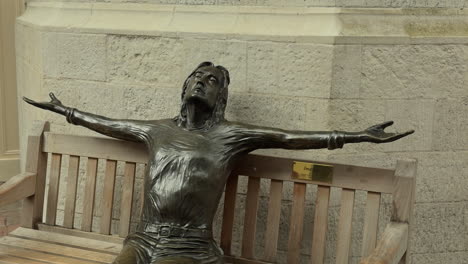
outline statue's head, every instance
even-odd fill
[[[211,113],[211,117],[206,123],[205,128],[208,128],[224,120],[224,115],[228,97],[228,87],[230,80],[228,70],[221,66],[216,66],[211,62],[203,62],[197,66],[184,82],[181,98],[181,110],[179,115],[175,118],[180,126],[186,122],[187,114],[187,104],[192,103],[199,104],[201,108]]]

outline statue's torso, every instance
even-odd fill
[[[222,126],[206,131],[189,131],[177,126],[172,120],[165,120],[154,125],[149,134],[148,144],[150,156],[147,174],[145,180],[145,189],[144,208],[142,218],[143,222],[177,225],[188,227],[205,228],[210,228],[221,195],[234,158],[243,152],[238,134],[227,126]]]

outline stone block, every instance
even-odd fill
[[[106,57],[106,36],[98,34],[82,34],[60,33],[53,33],[49,32],[43,34],[42,39],[43,43],[42,56],[44,67],[44,75],[48,77],[58,77],[76,79],[106,81],[106,67],[105,63]]]
[[[341,7],[362,7],[364,4],[364,0],[353,0],[349,1],[343,0],[336,0],[336,6]]]
[[[466,161],[468,160],[468,152],[434,152],[432,153],[422,153],[418,155],[415,155],[418,160],[418,169],[416,198],[417,202],[453,202],[466,201],[468,198],[468,165]]]
[[[460,202],[456,203],[444,203],[422,204],[416,204],[415,209],[415,221],[411,240],[412,252],[417,253],[442,253],[447,252],[462,251],[466,250],[465,244],[466,238],[465,230],[464,215],[465,203]]]
[[[42,55],[41,51],[42,41],[42,33],[31,26],[18,23],[16,27],[15,36],[16,40],[16,47],[17,61],[21,61],[25,63],[37,71],[40,71],[42,63]]]
[[[432,148],[435,150],[468,150],[468,117],[466,114],[468,111],[468,97],[463,99],[440,99],[436,101],[434,115],[434,125],[432,136],[433,137],[432,144]]]
[[[304,130],[309,131],[326,131],[330,129],[328,126],[329,120],[330,117],[328,113],[329,109],[329,101],[326,99],[307,98],[306,102],[306,120],[304,124]]]
[[[360,96],[363,98],[439,98],[465,96],[468,92],[464,85],[468,67],[466,65],[466,53],[462,45],[437,45],[387,46],[380,45],[376,46],[363,46],[362,57],[362,78]]]
[[[183,71],[184,69],[184,77],[188,76],[196,67],[199,63],[206,61],[210,61],[217,65],[223,66],[229,71],[230,77],[230,83],[229,87],[231,91],[239,92],[243,91],[247,91],[246,77],[247,71],[247,43],[242,41],[210,40],[192,39],[188,38],[183,40],[183,42],[185,57]]]
[[[178,4],[183,5],[212,5],[216,4],[217,0],[180,0],[176,3]]]
[[[182,89],[176,88],[170,88],[166,89],[153,87],[137,86],[129,86],[124,91],[122,105],[125,112],[125,118],[145,120],[155,120],[159,119],[172,118],[179,114],[180,108],[180,98]]]
[[[228,120],[248,123],[263,126],[276,127],[294,130],[303,130],[304,126],[307,106],[306,104],[306,100],[301,98],[265,95],[241,93],[231,93],[226,112],[226,117]]]
[[[261,93],[272,93],[279,90],[279,71],[278,73],[279,65],[279,51],[284,48],[284,44],[265,42],[249,42],[247,48],[247,85],[246,85],[250,92]]]
[[[451,252],[449,253],[438,253],[416,254],[412,254],[411,259],[411,263],[414,264],[438,264],[442,263],[459,264],[466,264],[466,260],[468,259],[468,256],[466,252]]]
[[[331,78],[333,55],[333,46],[329,45],[292,44],[288,44],[278,51],[278,88],[275,90],[267,90],[270,92],[279,95],[318,98],[330,98]]]
[[[110,35],[107,39],[107,59],[108,81],[135,84],[153,84],[164,87],[182,87],[183,81],[182,75],[183,63],[183,45],[181,40],[177,39],[158,37],[116,35]]]
[[[336,99],[353,98],[359,98],[359,95],[361,83],[361,45],[335,45],[333,52],[333,57],[332,80],[330,98]]]
[[[389,131],[393,131],[404,132],[410,130],[415,130],[415,133],[405,138],[384,145],[386,151],[426,151],[431,149],[433,139],[432,137],[433,131],[434,109],[434,102],[431,100],[390,100],[386,102],[385,120],[392,120],[396,123],[391,127],[386,129]]]

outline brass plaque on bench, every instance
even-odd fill
[[[333,166],[331,165],[302,162],[295,161],[293,164],[292,178],[295,179],[314,181],[320,182],[331,183],[333,179]]]

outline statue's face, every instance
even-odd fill
[[[224,76],[221,70],[215,67],[209,66],[205,66],[207,67],[202,67],[196,70],[194,74],[190,77],[188,81],[187,86],[184,97],[184,101],[187,102],[191,100],[197,100],[205,104],[210,108],[214,108],[216,104],[218,95],[220,90],[223,86],[224,80]]]

